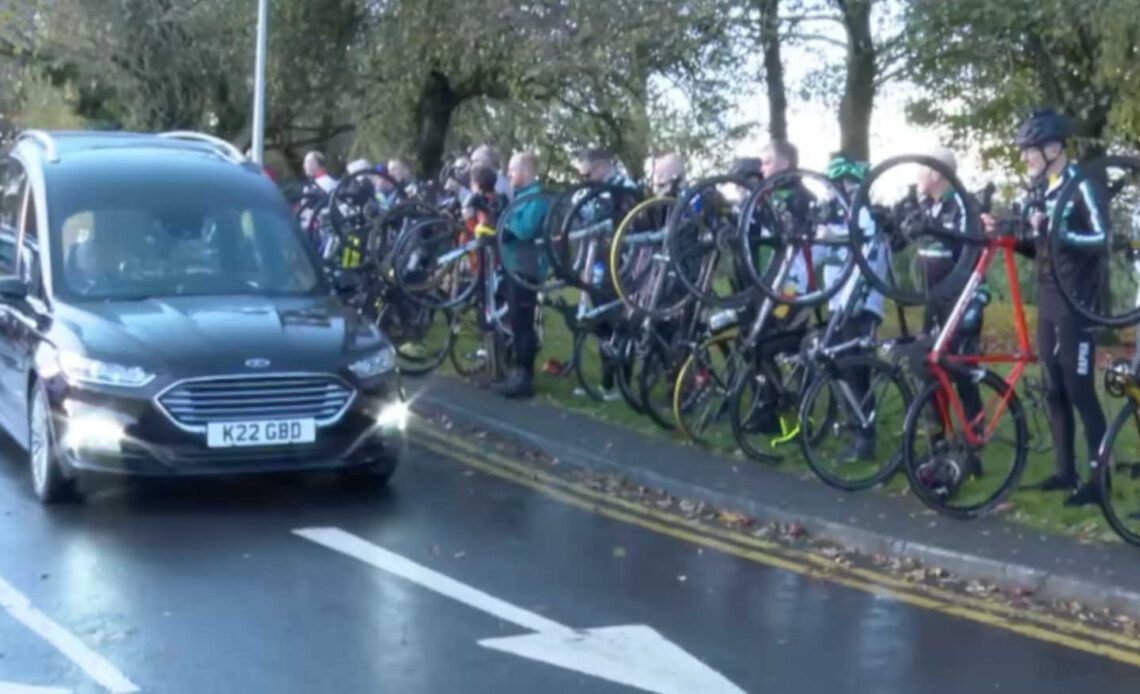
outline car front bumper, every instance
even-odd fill
[[[55,444],[66,469],[107,474],[160,477],[233,475],[298,471],[335,470],[388,463],[394,464],[403,448],[407,403],[397,374],[392,372],[365,384],[355,384],[355,396],[347,410],[334,422],[317,428],[314,443],[245,447],[209,448],[205,432],[188,432],[176,424],[157,403],[154,392],[125,393],[120,390],[77,388],[59,381],[49,388]]]

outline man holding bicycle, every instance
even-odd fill
[[[965,203],[958,198],[947,178],[934,169],[924,168],[918,176],[918,186],[922,208],[929,222],[949,231],[959,231],[964,225]],[[920,267],[927,287],[938,286],[948,278],[958,265],[963,246],[934,236],[924,236],[917,252]],[[981,342],[985,307],[990,301],[989,289],[983,284],[978,288],[955,333],[949,348],[951,352],[960,355],[975,355],[981,353]],[[930,334],[945,327],[954,308],[959,291],[954,291],[948,299],[934,301],[927,305],[923,317],[923,333]],[[972,422],[982,410],[983,404],[978,386],[969,374],[960,374],[954,381],[966,415]],[[928,155],[943,164],[952,174],[957,172],[957,159],[952,151],[943,147],[936,147]],[[960,286],[964,285],[968,277],[962,276]],[[970,462],[976,467],[976,459]]]
[[[1094,384],[1095,346],[1089,323],[1069,305],[1058,286],[1055,274],[1063,276],[1068,285],[1087,292],[1081,303],[1092,303],[1100,269],[1097,256],[1083,249],[1103,245],[1106,226],[1100,204],[1087,182],[1073,203],[1058,211],[1056,204],[1064,186],[1080,173],[1078,167],[1068,159],[1065,147],[1072,131],[1068,120],[1051,109],[1035,111],[1019,128],[1015,142],[1031,180],[1026,211],[1034,241],[1018,248],[1027,256],[1037,258],[1038,314],[1037,345],[1045,382],[1055,454],[1055,472],[1034,487],[1043,491],[1074,491],[1064,504],[1070,508],[1098,502],[1098,493],[1092,480],[1080,485],[1075,459],[1075,409],[1083,422],[1090,465],[1094,465],[1106,423]],[[1050,259],[1049,233],[1063,233],[1065,250]],[[982,221],[989,234],[997,228],[996,220],[985,214]]]
[[[549,206],[537,177],[538,161],[534,152],[518,152],[511,158],[508,168],[508,176],[515,202],[504,222],[503,262],[536,285],[544,280],[547,270],[544,256],[537,244]],[[538,349],[538,338],[535,328],[535,316],[537,308],[537,293],[508,279],[508,320],[514,339],[515,369],[498,393],[508,398],[531,398],[534,394],[534,367]]]

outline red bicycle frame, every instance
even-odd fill
[[[962,421],[967,443],[972,446],[979,446],[989,439],[1002,415],[1026,366],[1037,361],[1037,356],[1030,346],[1016,267],[1014,260],[1015,236],[1005,235],[988,240],[965,287],[927,357],[927,365],[939,383],[939,391],[936,395],[936,403],[945,433],[953,432],[951,411]],[[958,355],[949,353],[949,346],[958,329],[972,299],[999,251],[1003,252],[1013,305],[1018,343],[1017,353],[1009,354]],[[969,419],[945,365],[979,366],[987,364],[1014,364],[1005,378],[1007,389],[997,400],[994,416],[986,425],[982,437]],[[985,403],[974,419],[983,419],[993,403]]]

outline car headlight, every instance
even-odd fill
[[[62,372],[67,379],[74,382],[124,387],[141,387],[147,385],[154,379],[155,375],[138,366],[128,366],[95,360],[75,353],[61,352],[59,356],[59,364]]]
[[[378,376],[395,368],[396,359],[394,350],[390,347],[385,348],[371,355],[357,360],[349,365],[349,369],[357,378],[366,379]]]

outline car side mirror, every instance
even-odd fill
[[[0,299],[7,301],[20,301],[26,299],[28,295],[28,285],[21,277],[14,276],[0,276]]]

